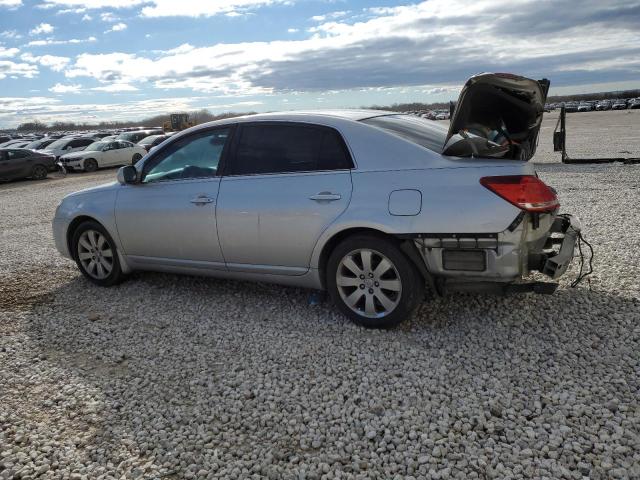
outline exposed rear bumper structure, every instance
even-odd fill
[[[556,218],[550,230],[551,235],[548,240],[548,246],[561,245],[558,251],[545,252],[539,255],[539,262],[537,270],[553,279],[557,279],[565,273],[573,257],[574,249],[577,242],[581,229],[581,224],[577,217],[568,215],[564,215]]]
[[[538,217],[533,223],[529,218],[516,227],[516,229],[498,234],[484,234],[480,235],[464,234],[437,235],[421,234],[413,236],[415,245],[438,292],[453,291],[479,292],[500,294],[527,293],[553,294],[559,284],[552,282],[519,282],[520,279],[531,271],[538,271],[555,280],[564,274],[572,261],[575,247],[580,236],[581,226],[580,222],[576,217],[569,215]],[[528,234],[536,239],[529,242],[523,241],[535,222],[534,233]]]

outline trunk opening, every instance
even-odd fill
[[[453,115],[443,154],[464,157],[484,157],[529,161],[535,152],[540,125],[549,84],[548,80],[536,81],[508,74],[482,74],[469,78],[461,93]]]

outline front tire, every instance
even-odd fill
[[[123,275],[119,262],[116,245],[104,227],[95,221],[86,221],[79,225],[74,232],[71,244],[73,256],[80,270],[87,279],[100,286],[112,286],[122,281]]]
[[[328,259],[326,284],[330,295],[340,310],[355,323],[367,328],[390,328],[411,317],[423,296],[424,285],[416,268],[393,241],[382,236],[363,234],[349,237],[338,245]]]
[[[138,153],[137,153],[133,155],[132,160],[132,165],[135,165],[142,157],[142,155]]]
[[[87,172],[94,172],[98,170],[98,164],[96,160],[92,158],[90,158],[84,161],[84,170]]]
[[[47,178],[48,172],[47,168],[45,166],[41,165],[35,165],[32,170],[32,172],[31,177],[35,180],[42,180],[46,178]]]

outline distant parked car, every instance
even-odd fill
[[[596,105],[595,109],[598,111],[603,111],[610,110],[612,106],[612,104],[610,100],[602,100],[604,101],[599,101]]]
[[[153,135],[146,137],[138,142],[138,145],[144,147],[147,152],[151,150],[151,148],[155,147],[161,143],[169,137],[168,135]]]
[[[32,150],[8,148],[9,149],[0,149],[0,180],[4,181],[9,180],[26,178],[41,179],[46,178],[49,171],[55,170],[55,158],[51,155],[43,154]]]
[[[580,105],[576,102],[567,102],[564,104],[565,110],[565,112],[569,113],[573,113],[578,112],[578,105]]]
[[[632,99],[629,103],[628,106],[629,109],[640,109],[640,97]]]
[[[41,139],[33,141],[24,146],[24,148],[32,150],[38,150],[46,148],[49,145],[55,141],[55,139],[51,139],[51,138],[46,137]]]
[[[165,132],[161,129],[148,129],[146,130],[141,130],[125,132],[122,133],[117,136],[117,140],[123,140],[128,141],[132,143],[137,143],[147,137],[153,135],[161,135]]]
[[[86,148],[89,145],[95,142],[95,139],[89,138],[63,138],[53,142],[42,150],[38,150],[55,156],[57,160],[64,154],[82,150]]]
[[[577,110],[579,112],[588,112],[593,110],[593,108],[591,104],[589,103],[584,102],[584,103],[579,104]]]
[[[6,141],[1,144],[0,143],[0,148],[7,148],[14,145],[19,144],[25,143],[25,141],[21,139],[11,139],[7,141]]]
[[[617,100],[613,103],[612,108],[612,110],[622,110],[627,109],[627,104],[626,100]]]
[[[67,154],[60,157],[61,163],[68,169],[80,169],[89,172],[95,171],[99,168],[111,166],[130,164],[134,164],[144,156],[147,152],[144,147],[125,141],[112,141],[108,142],[100,141],[96,141],[81,151]]]
[[[435,120],[446,120],[450,118],[450,114],[447,112],[441,111],[437,113],[435,117]]]

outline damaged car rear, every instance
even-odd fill
[[[390,327],[410,317],[423,299],[426,285],[439,294],[450,291],[554,293],[557,279],[566,272],[581,234],[579,221],[570,215],[560,215],[556,192],[539,179],[530,160],[535,153],[549,82],[532,80],[509,74],[480,74],[466,81],[449,126],[412,115],[370,110],[308,111],[258,114],[206,123],[177,133],[135,164],[118,171],[118,182],[71,194],[59,205],[52,225],[57,247],[62,254],[74,260],[87,280],[110,287],[134,270],[151,270],[284,284],[328,291],[338,308],[356,323],[368,327]],[[524,281],[532,271],[542,273],[547,281]]]

